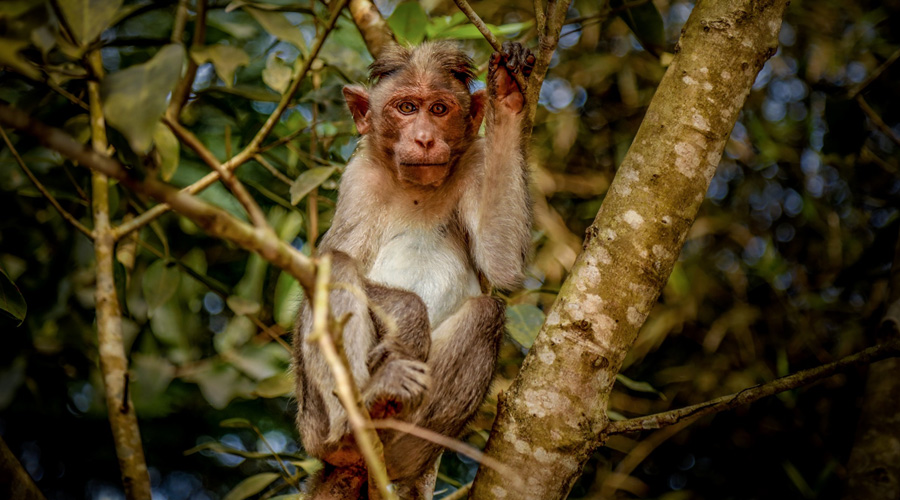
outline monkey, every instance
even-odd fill
[[[329,296],[334,317],[347,317],[342,338],[351,373],[373,418],[396,417],[451,437],[460,435],[489,390],[504,329],[504,301],[490,295],[491,289],[512,290],[521,285],[530,248],[532,218],[524,137],[526,101],[514,75],[530,76],[536,57],[523,44],[506,42],[489,60],[486,90],[469,90],[476,74],[472,60],[451,42],[426,42],[412,49],[393,44],[370,65],[370,86],[347,85],[342,92],[361,138],[342,175],[333,223],[320,242],[319,251],[332,254],[332,289]],[[307,300],[301,307],[294,333],[293,368],[296,376],[297,424],[305,450],[325,463],[324,472],[311,482],[309,497],[317,500],[365,497],[366,470],[349,428],[346,413],[334,393],[334,379],[317,346],[306,340],[312,329],[311,309]],[[403,433],[380,430],[388,475],[402,498],[432,498],[426,479],[443,449],[438,445]],[[478,137],[483,120],[486,136]]]

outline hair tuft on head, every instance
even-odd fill
[[[411,68],[415,71],[433,71],[435,66],[459,81],[468,89],[471,82],[475,77],[475,66],[470,57],[460,50],[455,43],[448,41],[427,41],[415,47],[409,48],[394,44],[384,49],[381,55],[369,66],[369,76],[372,84],[377,85],[380,81],[405,68]]]

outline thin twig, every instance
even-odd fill
[[[316,242],[318,238],[318,188],[314,188],[307,194],[307,242],[312,256],[316,256]],[[317,153],[318,139],[315,125],[310,130],[310,145],[309,152],[310,156],[316,156]],[[321,62],[313,66],[312,81],[314,91],[319,89],[321,82]],[[312,118],[313,123],[318,122],[318,104],[313,101],[312,110]]]
[[[329,311],[329,292],[331,277],[331,254],[326,254],[318,259],[314,294],[312,299],[313,303],[313,330],[309,340],[317,342],[335,380],[335,391],[347,413],[348,420],[358,448],[366,462],[370,478],[374,480],[381,495],[384,500],[397,499],[396,495],[390,489],[383,453],[383,446],[372,424],[371,418],[362,403],[360,394],[349,372],[347,360],[343,352],[338,350],[333,333],[330,329],[331,323]]]
[[[332,16],[324,27],[322,34],[317,37],[308,57],[293,75],[291,85],[284,93],[281,100],[262,127],[244,149],[230,161],[239,164],[243,163],[257,153],[260,146],[265,139],[275,127],[296,93],[329,34],[334,28],[341,12],[349,0],[337,0],[332,7]],[[228,164],[229,169],[233,168]]]
[[[851,90],[848,95],[849,98],[854,98],[866,88],[900,57],[900,48],[892,54],[877,68],[863,81],[852,89]]]
[[[259,151],[261,143],[274,128],[308,71],[312,60],[316,57],[329,33],[333,30],[340,13],[348,0],[339,0],[335,11],[327,24],[321,36],[317,38],[309,57],[299,69],[294,76],[291,87],[283,95],[279,104],[253,139],[243,150],[223,164],[223,168],[230,171],[235,169],[256,155]],[[115,233],[117,237],[121,237],[131,231],[137,230],[160,216],[171,208],[168,204],[162,203],[153,207],[127,223],[117,227]],[[212,172],[183,189],[182,192],[186,194],[194,194],[208,187],[219,178],[218,172]]]
[[[89,238],[94,239],[94,233],[79,221],[71,214],[63,208],[55,198],[34,175],[23,160],[9,139],[3,127],[0,127],[0,134],[15,159],[20,167],[42,195],[49,201],[64,219]]]
[[[517,489],[524,487],[524,480],[512,469],[481,451],[458,440],[450,438],[434,431],[407,422],[394,419],[373,420],[374,429],[389,429],[405,433],[439,445],[466,456],[485,466],[493,469],[511,481],[513,487]]]
[[[261,254],[265,259],[294,276],[307,291],[311,291],[314,281],[314,267],[310,259],[277,237],[253,227],[232,216],[226,211],[203,201],[154,178],[137,179],[131,176],[126,168],[113,158],[99,154],[86,148],[65,132],[32,119],[27,113],[7,105],[0,103],[0,123],[25,132],[37,138],[43,145],[60,153],[86,168],[103,173],[116,179],[131,191],[147,195],[161,202],[171,205],[175,210],[188,217],[210,235],[226,239],[244,248]]]
[[[179,82],[172,94],[172,98],[166,112],[166,116],[176,121],[188,99],[195,79],[198,66],[188,51],[188,65],[184,76]],[[206,0],[197,0],[195,27],[191,42],[191,49],[197,49],[203,46],[206,32]],[[187,12],[186,0],[182,0],[179,6],[178,16],[186,20]],[[184,23],[181,24],[181,32],[176,33],[177,29],[173,29],[173,42],[177,36],[179,44],[183,34]]]
[[[260,154],[257,154],[252,158],[259,163],[267,170],[277,179],[289,186],[291,186],[293,183],[290,178],[285,175],[267,160]]]
[[[610,423],[604,432],[607,436],[643,430],[661,428],[688,419],[723,411],[754,402],[764,397],[800,387],[828,377],[842,371],[888,358],[900,356],[900,342],[895,341],[871,347],[832,363],[806,370],[737,392],[702,403],[657,414]]]
[[[860,107],[878,129],[897,144],[900,145],[900,136],[889,127],[875,110],[871,108],[865,99],[861,94],[856,94],[855,99]]]
[[[496,52],[502,52],[502,43],[497,39],[478,15],[471,7],[466,0],[454,0],[459,9],[467,16],[472,24],[476,27],[486,40]],[[525,89],[527,85],[527,79],[520,71],[512,75],[521,89]]]
[[[651,0],[635,0],[637,1],[627,3],[615,8],[610,7],[609,3],[607,2],[605,7],[599,12],[590,15],[567,19],[562,23],[565,25],[581,23],[588,21],[599,22],[605,21],[606,18],[614,16],[633,8],[649,3]]]

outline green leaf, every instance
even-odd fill
[[[171,298],[177,291],[180,280],[180,273],[175,264],[161,259],[159,259],[150,264],[144,274],[142,282],[142,288],[144,296],[148,309],[148,315],[152,316],[154,311]]]
[[[662,401],[666,399],[665,395],[656,389],[649,383],[640,381],[635,381],[619,373],[616,377],[616,381],[620,383],[630,390],[638,392],[654,394],[658,396]]]
[[[245,5],[241,7],[247,12],[270,34],[281,40],[292,44],[298,48],[303,54],[307,54],[308,50],[301,30],[287,19],[283,13],[263,10]]]
[[[542,327],[545,317],[544,313],[540,309],[533,305],[527,304],[518,304],[507,308],[507,329],[513,339],[523,347],[527,349],[531,348],[537,335]]]
[[[180,45],[171,44],[165,46],[149,61],[109,75],[104,81],[101,90],[103,98],[103,109],[108,122],[125,136],[136,153],[145,154],[150,150],[156,125],[166,108],[168,97],[180,77],[184,60],[184,51]]]
[[[431,18],[430,22],[426,28],[426,34],[428,38],[436,38],[449,29],[453,28],[467,22],[467,18],[463,12],[457,12],[450,16],[440,16]]]
[[[281,476],[277,473],[267,472],[269,473],[262,473],[251,476],[237,484],[222,500],[243,500],[252,496],[262,491]]]
[[[164,181],[170,181],[176,170],[179,164],[180,144],[171,130],[161,122],[157,122],[153,136],[153,141],[160,156],[161,164],[161,176]]]
[[[397,6],[387,21],[388,25],[394,32],[400,43],[406,43],[414,45],[421,43],[424,39],[429,21],[427,14],[421,4],[418,2],[411,1],[402,3]]]
[[[262,77],[263,81],[267,86],[280,93],[284,93],[290,83],[293,69],[274,52],[268,55],[266,62],[266,66],[262,72]]]
[[[240,297],[235,295],[232,295],[226,298],[226,302],[229,307],[235,314],[242,315],[252,315],[258,313],[262,306],[256,301]]]
[[[471,23],[451,28],[436,34],[435,38],[472,39],[482,39],[484,35]],[[532,26],[533,21],[526,21],[528,22],[512,23],[498,26],[486,24],[490,32],[498,36],[505,36],[518,33]]]
[[[640,5],[622,11],[619,15],[632,31],[643,47],[652,54],[658,57],[665,51],[666,45],[665,31],[662,17],[653,2],[645,2]],[[623,4],[623,0],[611,0],[610,8],[620,8]]]
[[[221,427],[232,428],[253,428],[254,426],[250,421],[244,418],[238,418],[232,418],[221,421],[220,424]]]
[[[290,395],[294,388],[294,381],[289,372],[285,372],[271,376],[259,382],[254,392],[255,395],[265,398],[275,398]]]
[[[294,182],[291,186],[290,190],[291,198],[291,204],[296,205],[310,192],[319,186],[329,178],[337,168],[333,166],[331,167],[315,167],[303,172]]]
[[[59,0],[58,3],[61,11],[76,40],[83,45],[94,41],[110,25],[123,1],[121,0]]]
[[[208,61],[212,62],[217,74],[224,82],[227,87],[231,87],[234,82],[234,74],[239,66],[247,66],[250,62],[249,56],[243,49],[225,44],[218,44],[214,45],[191,49],[191,56],[195,63],[201,65]]]
[[[36,80],[41,78],[40,71],[25,58],[18,53],[30,44],[25,40],[6,38],[0,38],[0,66],[7,66],[28,77]]]
[[[274,295],[273,316],[276,323],[284,328],[288,329],[293,326],[303,295],[302,288],[297,280],[293,276],[286,272],[281,272],[276,283]]]
[[[27,305],[23,296],[18,288],[12,280],[1,267],[0,270],[0,310],[6,315],[18,321],[17,326],[21,325],[26,315],[27,309]]]

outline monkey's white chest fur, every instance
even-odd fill
[[[452,238],[438,228],[430,229],[410,229],[397,234],[381,248],[368,274],[369,279],[378,283],[414,292],[424,300],[428,310],[432,331],[463,304],[468,298],[479,295],[481,291],[477,277],[463,249],[451,243]]]

